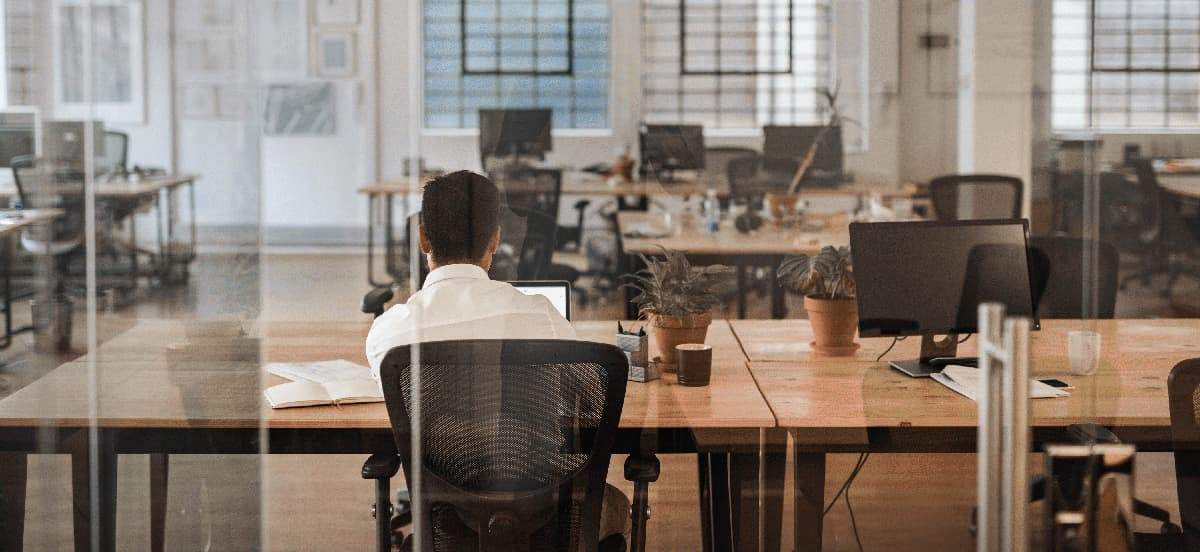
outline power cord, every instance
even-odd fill
[[[856,543],[860,552],[862,552],[863,548],[859,532],[850,499],[850,490],[853,483],[865,465],[871,453],[860,453],[858,461],[846,480],[825,509],[822,514],[822,519],[831,510],[840,498],[844,498],[847,508],[855,538]]]
[[[957,341],[958,344],[962,344],[964,343],[972,337],[973,333],[969,333]]]
[[[879,362],[882,358],[894,348],[897,342],[906,339],[907,336],[900,336],[898,337],[894,337],[893,340],[886,350],[881,353],[875,360],[875,362]]]

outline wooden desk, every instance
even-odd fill
[[[932,380],[910,378],[874,360],[891,339],[868,339],[854,358],[820,358],[805,346],[811,333],[806,320],[766,324],[735,320],[731,326],[751,358],[751,371],[780,425],[791,433],[796,457],[796,550],[819,549],[826,453],[860,451],[895,452],[974,452],[978,406]],[[1166,377],[1177,362],[1200,355],[1200,320],[1185,319],[1085,321],[1049,320],[1031,336],[1032,371],[1036,374],[1052,374],[1076,387],[1070,398],[1033,400],[1031,417],[1035,442],[1068,441],[1064,428],[1073,423],[1092,422],[1111,427],[1124,440],[1138,445],[1139,450],[1170,450],[1170,424]],[[1102,333],[1102,365],[1097,375],[1085,377],[1067,375],[1066,334],[1073,329],[1091,329]],[[919,338],[899,342],[886,359],[914,358],[919,354]],[[960,347],[959,354],[973,355],[976,340],[972,339]]]
[[[1183,173],[1179,174],[1167,173],[1161,173],[1157,176],[1160,187],[1170,193],[1191,199],[1200,199],[1200,173]]]
[[[640,227],[662,227],[662,217],[644,212],[619,212],[617,220],[626,273],[643,268],[637,254],[660,255],[663,248],[685,252],[692,262],[700,264],[722,264],[734,266],[737,270],[738,288],[738,318],[744,318],[746,313],[745,288],[745,273],[748,268],[758,266],[768,267],[772,318],[779,319],[786,317],[785,293],[778,285],[774,271],[785,256],[801,254],[814,254],[826,245],[840,246],[849,244],[848,219],[844,215],[809,217],[825,225],[818,230],[809,231],[793,228],[780,228],[769,222],[752,233],[744,234],[737,231],[732,220],[723,221],[718,232],[712,235],[699,227],[699,215],[694,223],[680,224],[677,214],[673,231],[665,237],[631,237],[626,234]],[[635,317],[635,308],[630,301],[632,294],[627,290],[627,317]]]
[[[109,180],[98,177],[95,181],[95,193],[97,198],[110,199],[131,199],[154,195],[163,190],[168,190],[191,184],[197,179],[197,175],[164,175],[147,177],[139,180],[120,179],[116,180]],[[0,199],[9,199],[17,196],[17,190],[14,183],[10,182],[0,186]]]
[[[123,453],[153,453],[157,458],[152,464],[152,504],[165,495],[166,453],[357,453],[394,452],[390,424],[383,404],[272,410],[265,403],[261,389],[284,381],[261,370],[264,363],[342,358],[366,364],[363,343],[369,322],[271,322],[260,325],[226,322],[143,321],[95,351],[93,372],[86,359],[69,362],[0,402],[0,483],[10,481],[5,494],[24,493],[25,454],[57,450],[74,454],[76,465],[87,465],[89,451],[98,451],[102,506],[99,515],[107,544],[115,534],[116,455]],[[721,455],[712,481],[752,482],[757,490],[757,449],[739,450],[737,462],[726,460],[726,452],[747,442],[756,448],[759,429],[775,427],[774,417],[746,367],[746,360],[727,322],[715,321],[707,338],[714,347],[714,373],[709,387],[683,387],[670,375],[649,384],[629,382],[618,438],[619,451],[631,453],[700,453],[705,468],[710,456]],[[77,502],[76,537],[86,540],[89,523],[87,493],[92,484],[85,470],[75,470],[74,490]],[[744,528],[715,527],[728,539],[758,539],[756,511],[716,517],[746,521]],[[580,339],[611,343],[617,326],[614,321],[576,323]],[[758,499],[749,492],[725,489],[716,495],[754,505]],[[152,526],[160,527],[166,511],[152,506]],[[9,511],[1,519],[10,521],[24,513]],[[89,441],[89,427],[96,427],[96,441]],[[96,387],[89,386],[89,371],[95,374]],[[735,508],[728,503],[709,507]]]

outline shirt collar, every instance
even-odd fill
[[[487,272],[477,265],[471,264],[453,264],[440,267],[431,271],[427,276],[422,289],[426,289],[433,285],[446,280],[453,279],[463,279],[486,280],[490,279]]]

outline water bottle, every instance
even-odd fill
[[[720,211],[720,207],[717,199],[715,190],[708,190],[703,204],[703,208],[705,228],[707,232],[715,234],[719,231]]]

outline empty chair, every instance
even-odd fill
[[[54,208],[63,210],[63,215],[50,224],[38,226],[24,232],[21,236],[21,246],[32,254],[53,256],[59,259],[59,273],[65,276],[66,265],[69,261],[68,254],[81,252],[85,222],[84,185],[82,181],[72,178],[59,178],[49,164],[40,162],[32,156],[22,156],[12,159],[11,166],[20,204],[22,209]]]
[[[376,454],[364,467],[364,475],[379,481],[377,502],[386,509],[386,480],[402,465],[408,482],[420,471],[421,488],[411,496],[426,550],[599,550],[599,530],[605,483],[624,399],[628,367],[624,354],[615,346],[579,341],[539,340],[470,340],[428,343],[391,349],[381,365],[380,377],[399,458]],[[380,549],[386,550],[389,529],[380,521]],[[414,440],[420,444],[420,459],[414,453]],[[636,525],[633,535],[645,534]]]
[[[542,212],[557,222],[561,194],[563,172],[558,169],[526,168],[501,170],[489,175],[504,195],[505,201],[510,209],[524,209]]]
[[[1012,219],[1021,218],[1023,198],[1023,184],[1019,178],[1009,176],[982,174],[950,175],[935,178],[930,183],[930,193],[935,212],[938,220],[961,220]]]
[[[705,172],[710,185],[718,190],[731,189],[727,169],[730,162],[736,159],[752,157],[758,157],[759,153],[754,149],[742,147],[710,147],[705,149]]]
[[[1041,296],[1037,311],[1041,318],[1071,318],[1076,319],[1091,318],[1112,319],[1115,311],[1119,263],[1119,252],[1113,244],[1070,237],[1046,236],[1030,238],[1030,247],[1041,254],[1047,263],[1047,274],[1034,278],[1045,281],[1045,288]]]
[[[1200,273],[1173,260],[1172,256],[1186,253],[1187,249],[1195,247],[1194,238],[1188,235],[1176,209],[1178,201],[1170,198],[1161,189],[1151,161],[1143,159],[1133,162],[1137,177],[1137,189],[1139,197],[1140,212],[1135,242],[1141,266],[1138,271],[1123,278],[1120,283],[1121,290],[1132,280],[1140,280],[1144,286],[1149,286],[1151,276],[1166,274],[1169,278],[1160,292],[1161,296],[1168,297],[1175,283],[1184,275],[1200,281]]]
[[[1168,380],[1168,390],[1177,493],[1183,535],[1150,535],[1138,534],[1138,550],[1200,550],[1200,405],[1200,357],[1180,362],[1174,367]]]

